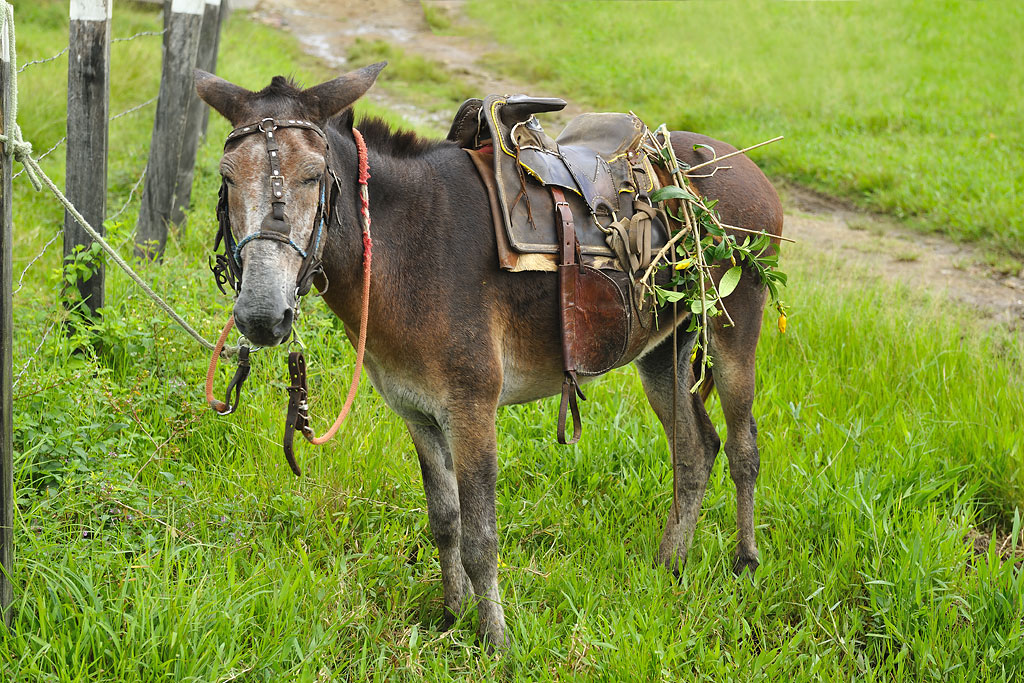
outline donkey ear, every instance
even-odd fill
[[[203,70],[195,68],[194,75],[197,92],[200,98],[233,124],[237,122],[246,98],[252,95],[251,92]]]
[[[335,79],[303,91],[300,96],[312,117],[320,121],[325,121],[349,107],[372,86],[381,70],[388,64],[385,60],[343,75]]]

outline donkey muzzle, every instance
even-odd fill
[[[274,346],[284,341],[291,332],[294,315],[294,308],[286,303],[284,295],[251,296],[251,290],[243,289],[234,306],[234,317],[236,326],[243,335],[254,344],[263,347]]]

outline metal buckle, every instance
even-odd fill
[[[244,346],[248,347],[250,352],[250,356],[264,349],[264,347],[254,345],[243,335],[239,335],[237,341],[236,346],[240,347]]]
[[[268,117],[261,120],[257,125],[258,129],[262,132],[266,133],[271,132],[277,129],[278,127],[272,117]],[[270,126],[269,130],[264,124],[269,121],[270,122]]]

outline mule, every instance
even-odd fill
[[[499,406],[532,401],[560,393],[563,377],[555,273],[500,270],[486,189],[466,153],[452,142],[427,140],[371,119],[358,125],[368,146],[370,214],[372,218],[373,254],[365,359],[369,378],[388,406],[404,420],[418,455],[427,502],[429,525],[440,556],[446,622],[476,603],[479,638],[499,648],[507,638],[497,575],[498,543],[495,498],[497,472],[496,413]],[[361,237],[352,105],[372,86],[384,62],[304,90],[280,76],[256,93],[199,70],[196,74],[198,95],[237,128],[269,118],[309,120],[325,132],[326,139],[304,127],[277,130],[280,171],[273,178],[263,135],[230,138],[220,163],[236,244],[256,234],[272,217],[271,186],[283,187],[291,242],[308,245],[316,225],[325,172],[338,178],[327,199],[330,218],[323,249],[323,275],[315,280],[327,305],[342,321],[350,341],[359,333],[363,243]],[[703,405],[710,387],[691,393],[696,378],[690,360],[696,334],[685,331],[690,313],[681,311],[674,319],[670,305],[660,311],[659,326],[634,361],[645,392],[670,441],[675,491],[660,544],[659,562],[676,574],[684,566],[711,468],[722,443]],[[754,491],[759,468],[756,425],[751,410],[755,392],[755,353],[767,294],[754,273],[746,270],[727,303],[734,325],[712,318],[709,351],[715,361],[709,378],[719,393],[728,429],[725,450],[737,492],[738,541],[734,570],[755,570],[759,563],[754,527]],[[255,345],[270,347],[288,339],[297,303],[296,281],[305,260],[283,241],[253,239],[240,252],[241,284],[233,310],[237,327]],[[731,169],[693,181],[705,198],[717,199],[722,222],[782,235],[782,209],[776,193],[761,171],[745,155],[730,159]],[[708,159],[705,144],[724,154],[736,148],[701,135],[676,131],[670,138],[678,159],[693,165]]]

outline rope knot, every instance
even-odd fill
[[[35,169],[36,162],[32,155],[33,148],[31,143],[23,139],[19,125],[15,123],[11,127],[12,135],[0,134],[0,140],[8,149],[14,160],[22,164],[35,190],[39,191],[43,188]]]

